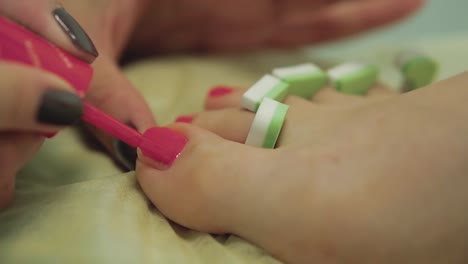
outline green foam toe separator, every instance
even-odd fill
[[[377,67],[369,66],[358,71],[354,73],[342,77],[335,81],[335,86],[337,90],[343,93],[349,94],[360,95],[365,95],[370,88],[376,83],[378,76],[378,71]]]
[[[274,89],[273,89],[265,95],[265,98],[269,98],[280,102],[284,101],[284,100],[289,93],[290,89],[290,85],[289,84],[284,82],[281,82],[275,86]]]
[[[310,74],[300,75],[288,77],[283,79],[286,82],[290,84],[289,92],[290,94],[302,97],[308,99],[312,97],[328,83],[328,77],[323,73],[317,73],[315,74]]]
[[[404,65],[402,70],[405,78],[406,86],[406,90],[414,90],[428,85],[432,83],[436,77],[438,70],[438,64],[433,60],[429,58],[425,57],[419,57],[411,60]]]
[[[276,147],[276,143],[280,134],[286,118],[287,113],[289,109],[289,106],[284,104],[279,104],[276,110],[272,120],[268,128],[268,131],[266,135],[265,140],[262,147],[264,148],[268,148],[272,149]]]

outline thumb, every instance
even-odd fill
[[[231,232],[236,221],[233,216],[241,215],[242,203],[248,198],[240,194],[258,194],[257,190],[251,190],[252,186],[259,186],[254,182],[260,180],[259,175],[268,175],[268,166],[264,166],[272,155],[274,155],[274,151],[255,148],[230,141],[225,140],[213,133],[195,126],[184,124],[174,124],[169,128],[185,136],[188,140],[188,144],[175,162],[172,167],[166,170],[158,170],[152,161],[140,154],[136,172],[138,180],[144,192],[149,198],[165,215],[182,225],[198,230],[215,233],[222,233]]]

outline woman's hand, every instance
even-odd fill
[[[404,95],[393,94],[379,86],[372,90],[368,98],[355,97],[339,94],[329,88],[322,91],[311,101],[291,96],[286,101],[290,108],[277,150],[267,150],[243,145],[254,115],[240,109],[241,90],[211,94],[224,96],[209,97],[206,104],[209,111],[195,115],[192,125],[176,124],[170,127],[189,138],[189,144],[171,168],[163,171],[142,156],[137,165],[137,177],[144,191],[153,203],[169,218],[190,228],[215,233],[234,233],[261,246],[280,259],[292,263],[464,263],[468,258],[466,247],[468,240],[467,186],[468,126],[467,90],[468,72],[459,76]]]
[[[71,7],[86,24],[97,39],[96,43],[101,52],[100,58],[96,60],[97,50],[85,31],[66,9],[56,5],[56,1],[48,0],[34,1],[20,0],[16,1],[0,0],[0,14],[22,25],[75,56],[89,63],[94,62],[96,74],[87,99],[98,107],[125,122],[130,122],[142,129],[153,125],[154,121],[150,111],[142,98],[124,77],[117,64],[118,51],[124,43],[124,37],[126,24],[119,25],[119,31],[113,29],[119,19],[115,15],[116,9],[123,11],[124,5],[110,5],[112,1],[61,1],[67,7]],[[44,139],[40,132],[56,132],[65,126],[75,123],[80,119],[83,108],[82,102],[68,83],[56,76],[37,69],[4,61],[0,61],[0,133],[0,208],[5,206],[12,200],[14,189],[14,178],[17,172],[33,155],[41,145]],[[115,154],[114,146],[123,146],[123,144],[113,144],[110,138],[100,134],[101,138]],[[132,22],[131,15],[133,9],[127,8],[128,23]],[[128,162],[129,166],[135,165]]]
[[[44,137],[40,133],[56,132],[65,126],[72,125],[80,119],[83,109],[83,105],[79,97],[68,83],[58,77],[35,68],[0,60],[0,199],[0,208],[7,206],[12,200],[16,173],[35,153],[44,141]],[[14,1],[0,0],[0,14],[23,25],[76,56],[88,62],[92,62],[95,58],[95,51],[91,42],[71,17],[66,13],[61,12],[51,1]],[[71,30],[67,33],[82,37],[72,41],[59,25],[54,14],[59,15],[61,19],[66,20]]]
[[[341,38],[374,28],[398,20],[419,8],[424,1],[420,0],[282,0],[275,1],[267,0],[254,1],[246,0],[231,1],[227,0],[148,0],[149,5],[138,25],[130,42],[131,52],[139,54],[148,54],[158,52],[185,50],[233,50],[250,49],[264,47],[296,47]]]
[[[88,62],[93,62],[94,74],[93,82],[85,99],[95,106],[120,120],[141,130],[154,126],[155,122],[151,112],[144,99],[126,78],[119,66],[118,61],[121,53],[127,43],[130,32],[133,28],[136,18],[140,13],[143,6],[143,1],[108,0],[90,1],[61,1],[62,8],[56,5],[56,1],[50,0],[33,1],[23,0],[14,1],[0,0],[0,6],[2,14],[28,27],[62,48]],[[104,133],[93,128],[89,127],[112,155],[117,158],[130,169],[134,168],[136,155],[136,150],[132,149],[125,144],[112,138]],[[72,37],[63,29],[69,27],[56,22],[57,9],[65,16],[74,18],[81,25],[82,33]],[[96,60],[97,51],[99,51],[99,56]]]

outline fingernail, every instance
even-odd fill
[[[36,117],[37,121],[44,124],[62,126],[71,125],[77,122],[81,117],[83,113],[83,104],[80,98],[75,94],[71,92],[62,90],[53,89],[49,89],[43,95],[41,101]]]
[[[177,123],[189,123],[189,124],[193,122],[194,118],[194,116],[182,116],[178,117],[175,121]]]
[[[53,14],[55,19],[64,31],[69,37],[72,41],[75,46],[88,53],[96,57],[98,56],[98,52],[95,46],[87,34],[80,25],[63,7],[61,7],[54,9]]]
[[[214,88],[209,92],[209,97],[221,97],[229,94],[235,90],[229,87],[223,86],[219,86]]]

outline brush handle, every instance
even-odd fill
[[[86,102],[85,101],[85,106],[84,113],[82,117],[83,120],[112,136],[119,139],[129,145],[136,148],[140,145],[142,140],[142,136],[139,132],[128,126],[111,116],[105,113]]]

